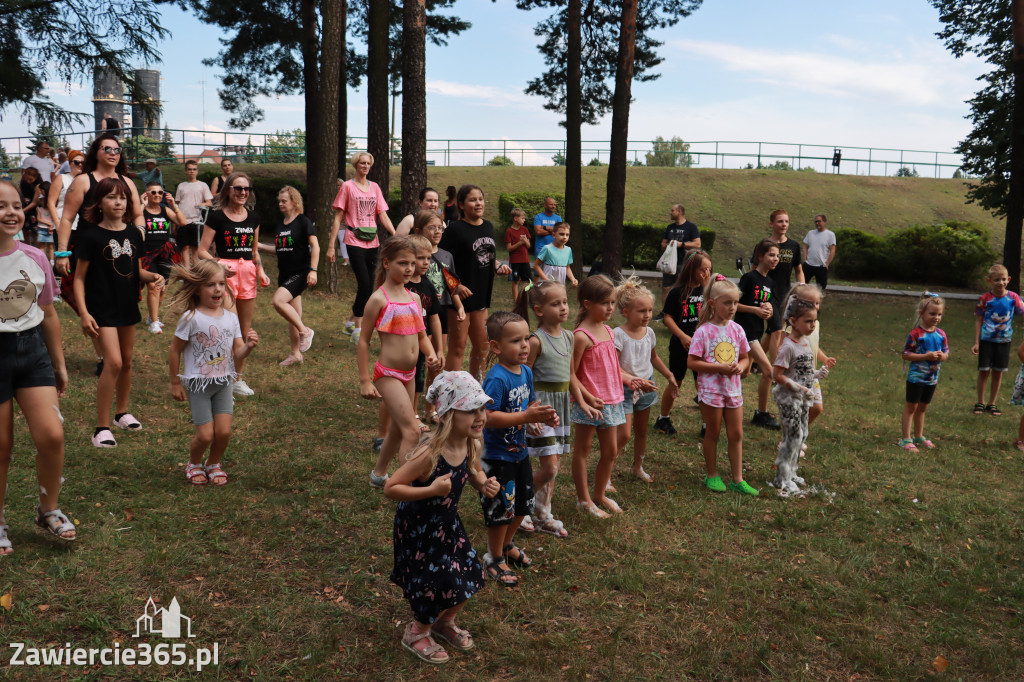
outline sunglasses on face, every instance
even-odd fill
[[[230,189],[239,194],[248,193],[251,191],[251,188],[247,186],[231,186]]]
[[[122,150],[118,147],[102,146],[101,151],[108,154],[116,155],[120,155]]]
[[[83,162],[79,160],[74,160],[76,161],[72,161],[71,164],[77,166],[82,166],[83,164]]]
[[[165,192],[161,191],[150,191],[149,194],[156,197],[163,196]]]

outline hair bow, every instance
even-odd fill
[[[924,291],[922,295],[926,297],[933,298],[938,298],[940,295],[937,293],[930,292],[928,291]]]
[[[716,274],[715,279],[715,281],[725,281],[727,278],[723,275],[719,273],[720,274]]]

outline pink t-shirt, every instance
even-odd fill
[[[18,242],[14,248],[4,253],[0,253],[0,333],[21,332],[37,327],[42,323],[44,314],[40,306],[52,304],[57,289],[55,279],[47,257],[37,248]]]
[[[370,180],[368,191],[363,191],[352,179],[343,183],[333,204],[333,209],[343,211],[345,225],[352,228],[365,227],[376,227],[376,217],[389,208],[378,185]],[[352,230],[346,229],[343,238],[343,243],[349,246],[366,249],[378,248],[379,244],[379,239],[375,237],[372,241],[364,241],[357,238]]]
[[[730,364],[739,361],[740,356],[749,352],[749,345],[742,327],[730,320],[726,326],[719,326],[709,323],[699,326],[693,336],[689,349],[689,353],[708,363]],[[698,389],[704,392],[733,397],[742,396],[740,375],[729,376],[721,374],[697,373]]]

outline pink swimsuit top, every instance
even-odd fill
[[[415,300],[406,302],[391,302],[383,287],[380,287],[380,291],[384,294],[387,304],[381,311],[376,321],[375,329],[379,332],[401,335],[414,335],[426,329],[422,318],[419,302]]]
[[[599,342],[591,333],[581,327],[577,327],[574,331],[583,332],[594,344],[583,352],[577,372],[577,377],[581,385],[593,395],[608,404],[617,404],[623,402],[624,396],[617,352],[614,345],[612,328],[604,324],[609,336],[608,340]]]

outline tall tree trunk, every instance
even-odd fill
[[[578,277],[582,276],[583,267],[582,192],[581,170],[582,166],[582,144],[581,140],[582,114],[581,72],[582,50],[581,27],[582,0],[569,0],[567,9],[568,19],[566,26],[567,40],[566,126],[565,219],[571,227],[570,238],[570,245],[576,255],[574,268]]]
[[[1013,60],[1014,105],[1012,115],[1009,192],[1007,200],[1006,214],[1007,218],[1004,249],[1004,261],[1010,276],[1010,288],[1016,292],[1020,293],[1021,253],[1022,227],[1024,227],[1024,0],[1012,0],[1011,9],[1014,48]]]
[[[375,162],[368,178],[379,185],[386,198],[389,190],[389,169],[388,162],[389,152],[388,109],[389,81],[389,0],[369,0],[368,13],[368,47],[367,92],[368,103],[367,120],[367,147]]]
[[[319,144],[321,123],[323,116],[321,109],[321,100],[319,96],[320,81],[319,58],[320,44],[318,34],[317,0],[301,0],[300,10],[302,38],[303,78],[305,111],[305,142],[307,179],[318,172],[322,164],[322,152]],[[317,197],[310,195],[311,206],[315,206]]]
[[[332,206],[336,188],[336,173],[332,171],[338,155],[338,90],[342,88],[340,76],[342,58],[341,54],[344,48],[344,32],[339,28],[343,20],[343,0],[321,0],[321,9],[323,16],[322,44],[320,57],[319,108],[321,116],[320,131],[312,146],[319,147],[317,164],[312,175],[307,172],[307,185],[311,207],[323,253],[327,249],[334,213]],[[327,270],[326,258],[321,258],[319,276],[323,276]],[[333,284],[329,275],[327,279],[329,287]]]
[[[339,66],[336,104],[337,124],[334,162],[330,157],[325,157],[325,173],[332,179],[339,178],[344,179],[347,163],[347,46],[347,0],[336,0],[337,24],[337,32],[339,43],[339,49],[337,60]],[[327,264],[328,292],[332,294],[338,294],[338,265],[337,261]],[[329,232],[321,244],[321,253],[326,252]],[[336,180],[332,187],[334,195],[338,194]],[[325,21],[327,12],[325,8]]]
[[[347,65],[347,40],[346,42],[348,4],[347,0],[340,0],[339,34],[341,38],[341,49],[339,59],[340,68],[339,75],[338,106],[338,138],[337,161],[334,172],[338,178],[344,178],[345,170],[348,163],[347,112],[347,86],[348,80]]]
[[[403,88],[401,184],[402,194],[402,209],[404,214],[416,211],[418,193],[427,183],[426,154],[426,115],[425,60],[426,18],[425,0],[405,0],[402,45],[402,76]]]
[[[606,223],[603,272],[616,279],[622,267],[622,244],[627,155],[628,121],[631,98],[631,85],[634,68],[638,0],[623,0],[612,114],[609,166],[607,174]]]

